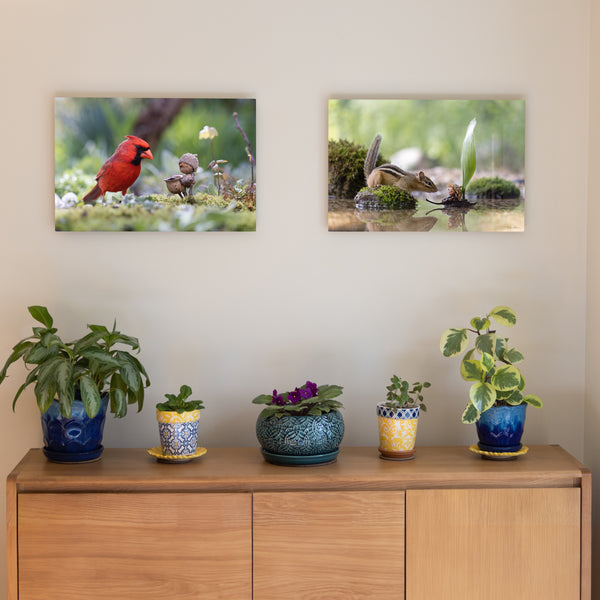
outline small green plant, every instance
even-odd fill
[[[484,317],[476,317],[470,320],[471,328],[452,328],[445,331],[441,337],[440,348],[443,355],[449,357],[455,356],[466,350],[470,333],[476,334],[474,347],[468,350],[461,361],[460,371],[463,379],[472,383],[469,394],[469,401],[462,417],[462,423],[473,423],[479,420],[481,414],[493,406],[506,406],[527,403],[535,407],[542,407],[542,402],[539,397],[531,394],[524,395],[525,379],[515,364],[522,362],[525,356],[517,349],[508,345],[508,338],[499,336],[491,326],[490,318],[501,326],[510,327],[515,326],[517,319],[515,312],[507,306],[496,306]]]
[[[110,410],[117,417],[126,416],[128,404],[138,403],[138,412],[143,408],[144,388],[151,384],[142,364],[131,352],[140,352],[137,338],[123,334],[116,330],[116,321],[111,330],[101,325],[87,325],[91,332],[79,339],[65,343],[57,334],[52,317],[45,306],[29,306],[28,311],[42,326],[33,327],[33,335],[20,341],[15,345],[0,374],[0,384],[5,380],[9,366],[20,359],[31,369],[14,397],[13,410],[19,397],[28,386],[35,383],[34,392],[40,412],[45,413],[56,397],[59,403],[61,413],[70,419],[74,400],[79,396],[89,417],[95,417],[101,406],[102,396],[110,393]],[[118,348],[123,346],[129,347],[131,351]]]
[[[273,416],[280,418],[285,415],[294,415],[298,416],[311,415],[319,415],[337,410],[343,406],[341,402],[334,399],[342,394],[343,388],[337,385],[318,385],[308,380],[304,385],[290,392],[278,393],[275,388],[271,394],[261,394],[251,401],[256,404],[264,404],[269,405],[261,411],[260,416],[263,419]]]
[[[476,158],[476,151],[474,141],[474,132],[477,122],[475,118],[473,118],[468,125],[463,144],[461,155],[462,186],[463,194],[467,187],[475,172],[477,163]]]
[[[391,376],[391,383],[386,387],[387,391],[385,406],[391,408],[414,408],[418,407],[423,411],[427,410],[423,400],[423,396],[422,392],[424,388],[428,388],[432,385],[428,382],[414,382],[411,387],[407,381],[396,375]]]
[[[186,385],[181,385],[179,395],[169,394],[164,394],[168,401],[164,402],[158,403],[156,407],[159,411],[172,411],[180,413],[193,411],[205,408],[202,400],[186,400],[192,395],[192,390],[190,386]]]

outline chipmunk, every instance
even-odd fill
[[[390,185],[395,186],[409,193],[415,191],[436,192],[438,186],[421,171],[416,175],[408,172],[393,164],[385,164],[375,167],[382,139],[381,135],[377,134],[373,140],[366,156],[364,164],[364,170],[367,186],[373,188],[383,185]]]

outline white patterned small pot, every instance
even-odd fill
[[[414,458],[416,433],[420,411],[419,407],[411,408],[390,408],[381,402],[377,407],[379,434],[379,451],[382,458],[398,460],[406,460]]]
[[[190,455],[195,453],[197,449],[198,439],[198,429],[200,414],[200,410],[189,411],[181,413],[174,411],[161,411],[157,409],[156,413],[160,436],[162,452],[166,456],[173,455],[177,456]]]

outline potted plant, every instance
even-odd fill
[[[469,400],[462,416],[462,423],[476,423],[479,440],[479,449],[486,452],[517,453],[522,447],[521,441],[527,406],[542,407],[542,402],[538,396],[525,393],[525,380],[520,370],[515,365],[525,360],[523,354],[516,348],[510,346],[508,338],[500,336],[492,326],[491,319],[501,326],[510,327],[515,326],[517,319],[515,312],[507,306],[496,306],[485,317],[475,317],[470,322],[471,328],[452,328],[445,331],[441,336],[440,347],[443,356],[455,356],[465,351],[469,343],[469,334],[475,334],[474,346],[467,351],[461,361],[460,371],[463,379],[472,383],[469,394]]]
[[[164,458],[182,459],[195,457],[197,452],[199,418],[201,409],[205,408],[202,400],[186,400],[192,395],[192,389],[186,385],[181,385],[179,395],[165,394],[167,401],[158,403],[156,407],[156,413],[161,443],[162,454]]]
[[[125,417],[129,404],[136,404],[139,412],[143,407],[144,389],[151,384],[144,367],[132,352],[140,352],[138,339],[116,331],[116,321],[111,330],[101,325],[88,325],[90,333],[71,342],[64,342],[58,335],[51,316],[45,306],[29,306],[28,311],[41,326],[33,327],[33,334],[15,345],[0,374],[0,384],[5,380],[10,365],[21,359],[29,370],[24,382],[18,389],[13,401],[13,411],[18,398],[29,385],[35,384],[34,391],[38,406],[42,414],[42,425],[44,440],[44,452],[49,459],[61,462],[78,462],[98,459],[103,450],[102,439],[105,416],[109,399],[111,412],[117,417]]]
[[[417,427],[420,410],[426,411],[426,407],[423,401],[423,389],[431,386],[429,382],[416,382],[411,385],[405,380],[394,374],[387,388],[387,401],[378,404],[377,408],[379,435],[380,444],[378,449],[382,458],[394,460],[408,460],[414,458]]]
[[[304,385],[289,392],[278,393],[276,389],[270,394],[262,394],[253,399],[253,403],[266,405],[259,415],[256,425],[256,434],[266,460],[271,463],[287,465],[311,465],[331,462],[336,459],[344,433],[344,420],[339,410],[344,405],[336,399],[342,394],[343,388],[337,385],[318,385],[308,380]]]

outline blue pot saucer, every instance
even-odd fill
[[[50,461],[63,464],[80,463],[89,463],[99,460],[104,449],[103,445],[100,445],[99,447],[91,451],[83,452],[61,452],[52,450],[45,446],[43,448],[43,453]]]
[[[284,466],[295,466],[299,467],[318,466],[323,466],[336,462],[339,452],[339,448],[329,453],[312,455],[285,455],[272,453],[261,448],[261,451],[265,460],[272,464]]]

